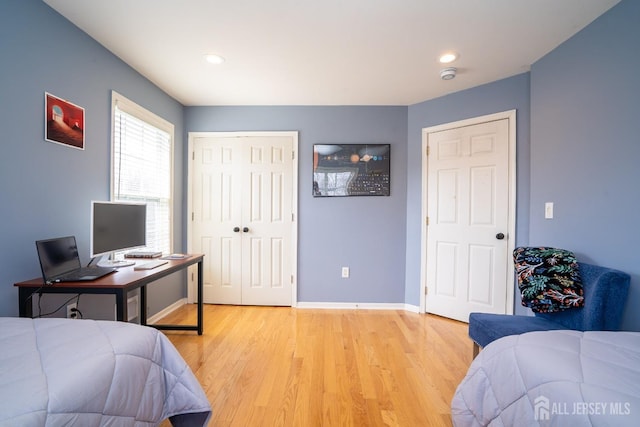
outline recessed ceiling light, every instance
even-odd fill
[[[225,60],[224,58],[218,55],[214,54],[209,54],[205,55],[205,60],[210,63],[213,64],[222,64]]]
[[[454,61],[458,58],[458,55],[456,53],[452,52],[448,52],[440,56],[439,61],[441,63],[450,63]]]

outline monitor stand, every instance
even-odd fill
[[[135,261],[126,259],[120,260],[110,259],[111,255],[105,255],[102,259],[97,262],[97,266],[100,267],[113,268],[117,268],[135,265]]]

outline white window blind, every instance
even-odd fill
[[[112,173],[112,201],[141,202],[147,204],[147,243],[146,250],[161,251],[166,254],[172,252],[171,214],[172,206],[171,194],[172,180],[172,154],[173,126],[123,97],[114,93],[113,114]]]

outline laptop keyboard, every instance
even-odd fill
[[[104,267],[84,267],[59,277],[58,280],[71,281],[78,280],[87,277],[95,277],[107,274],[116,270],[114,268]]]

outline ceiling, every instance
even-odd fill
[[[618,0],[174,0],[42,0],[185,106],[211,105],[409,105],[528,71],[531,65],[616,4]],[[458,69],[456,79],[440,80],[440,70],[446,67],[438,62],[438,56],[451,49],[460,55],[452,65]],[[208,52],[220,55],[227,60],[221,65],[211,65],[203,59]]]

